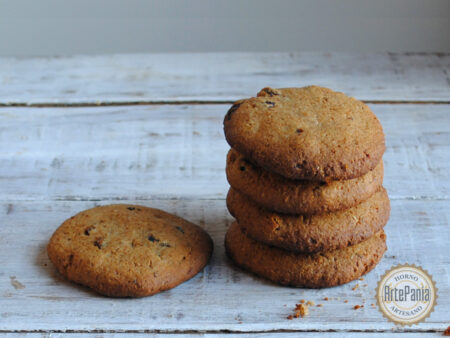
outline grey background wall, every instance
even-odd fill
[[[226,51],[330,51],[375,52],[389,51],[398,52],[450,52],[450,0],[317,0],[313,1],[275,0],[221,0],[162,1],[152,0],[73,0],[69,1],[35,0],[0,1],[0,56],[40,56],[84,54],[151,52],[203,52]]]

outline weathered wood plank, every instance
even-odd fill
[[[252,96],[260,89],[266,86],[283,87],[317,84],[339,90],[363,100],[378,101],[450,101],[450,54],[391,54],[293,53],[211,53],[207,54],[148,54],[62,57],[58,58],[0,58],[0,81],[2,85],[0,104],[57,104],[146,102],[215,101],[232,101],[243,97]]]
[[[299,289],[277,286],[245,273],[234,267],[225,256],[223,246],[224,234],[232,219],[228,214],[223,200],[154,200],[142,204],[164,209],[186,218],[204,227],[214,239],[215,249],[211,264],[202,272],[191,280],[172,290],[151,297],[139,299],[112,299],[99,296],[85,288],[71,284],[60,277],[47,258],[45,247],[52,232],[62,221],[78,211],[94,206],[95,202],[42,201],[1,202],[0,209],[0,330],[160,330],[164,331],[213,330],[249,331],[282,330],[306,331],[313,330],[373,330],[377,331],[404,330],[386,321],[374,306],[374,290],[381,273],[393,265],[407,263],[420,265],[431,273],[439,289],[438,304],[431,316],[426,322],[412,328],[417,331],[442,330],[448,323],[448,314],[450,310],[450,291],[448,243],[450,232],[448,221],[448,201],[392,201],[392,216],[387,228],[389,250],[378,267],[366,276],[364,280],[329,289],[315,290]],[[310,315],[302,319],[290,320],[286,319],[299,299],[309,300],[324,306],[310,308]],[[352,309],[355,304],[366,306],[358,310]],[[358,283],[360,288],[351,290]]]
[[[81,108],[0,108],[0,200],[103,200],[171,198],[224,198],[228,188],[225,176],[225,158],[228,147],[223,135],[222,120],[229,105],[154,105],[148,106],[97,107]],[[371,105],[383,124],[387,139],[387,151],[384,157],[385,165],[385,184],[392,199],[448,199],[450,190],[450,105]]]
[[[169,334],[161,333],[136,333],[132,332],[108,333],[92,333],[84,332],[82,333],[6,333],[1,336],[5,338],[16,338],[20,337],[29,338],[55,338],[64,337],[77,338],[82,337],[109,338],[124,337],[122,336],[133,338],[156,338],[167,337]],[[202,333],[182,333],[178,334],[170,333],[170,338],[191,338],[196,337],[215,338],[219,338],[223,337],[232,338],[259,337],[266,338],[280,338],[297,337],[299,333],[295,332],[245,333],[228,333],[224,332],[216,333]],[[362,337],[373,337],[375,333],[373,332],[330,332],[302,332],[300,336],[309,338],[324,337],[324,335],[331,338]],[[437,337],[435,332],[402,332],[402,336],[406,336],[409,338],[416,338],[431,336]],[[390,332],[376,332],[376,337],[398,337],[398,333]]]

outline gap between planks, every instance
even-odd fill
[[[226,201],[226,197],[210,197],[188,196],[174,196],[134,197],[130,196],[116,197],[104,197],[92,198],[77,196],[63,196],[65,197],[46,198],[38,199],[40,198],[18,199],[0,199],[0,202],[6,203],[35,202],[107,202],[122,202],[133,201],[137,202],[142,201],[142,202],[149,201],[219,201],[221,200]],[[450,200],[450,197],[446,196],[441,197],[425,196],[399,197],[389,195],[389,199],[392,201],[445,201]]]
[[[253,334],[280,333],[391,333],[395,334],[416,333],[440,333],[444,332],[446,328],[439,330],[423,330],[419,328],[405,328],[398,327],[388,330],[371,330],[373,329],[361,330],[356,329],[340,330],[333,329],[323,330],[318,329],[316,330],[309,330],[296,329],[298,330],[285,329],[254,331],[222,330],[170,330],[172,331],[164,330],[0,330],[0,334],[6,334],[10,333],[17,334],[35,333],[50,334],[66,333],[67,334],[75,333],[88,334],[137,334],[141,333],[146,334],[218,334],[244,334],[242,335]]]
[[[71,107],[97,107],[120,106],[166,105],[211,105],[232,104],[235,102],[231,100],[202,100],[156,101],[150,100],[152,101],[134,101],[112,102],[98,102],[64,103],[33,103],[11,102],[0,102],[0,107],[19,107],[42,108]],[[405,104],[418,105],[416,104],[425,105],[443,105],[450,104],[450,100],[361,100],[367,104],[387,104],[398,105]]]

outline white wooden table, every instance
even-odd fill
[[[252,333],[258,336],[287,337],[301,332],[310,338],[325,332],[329,336],[389,335],[393,332],[407,332],[412,336],[425,333],[436,335],[450,325],[450,229],[450,54],[377,54],[365,55],[288,53],[282,54],[198,54],[103,56],[58,58],[0,59],[0,298],[0,334],[31,337],[63,333],[73,336],[122,335],[139,336],[143,333],[218,336]],[[387,150],[385,156],[385,183],[392,201],[392,215],[387,227],[389,249],[379,266],[363,280],[335,288],[319,290],[297,289],[277,286],[240,271],[225,258],[223,246],[224,233],[232,220],[226,209],[224,199],[228,188],[224,171],[227,147],[222,130],[222,118],[233,100],[254,95],[263,86],[283,87],[322,84],[366,101],[381,120],[387,137]],[[215,249],[210,265],[193,279],[172,290],[143,299],[114,299],[101,297],[87,289],[67,282],[57,274],[47,257],[45,248],[50,235],[63,220],[82,210],[96,205],[122,202],[136,203],[172,212],[204,227],[214,239]],[[373,305],[376,283],[385,270],[399,263],[417,264],[428,270],[438,284],[438,305],[425,323],[411,327],[400,327],[386,321]],[[324,306],[311,308],[309,317],[291,320],[285,319],[301,298]],[[353,306],[362,304],[364,308],[354,310]]]

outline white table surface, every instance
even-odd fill
[[[439,335],[450,323],[450,229],[450,54],[375,54],[365,55],[297,53],[270,54],[232,53],[228,54],[155,54],[26,59],[0,58],[0,335],[35,337],[65,334],[72,336],[140,336],[144,334],[209,337],[254,335],[264,337],[315,336],[348,337],[378,334],[383,337],[401,331],[413,337],[419,334]],[[224,200],[228,189],[224,171],[227,146],[222,131],[222,119],[233,100],[254,95],[262,87],[304,86],[309,84],[324,85],[366,101],[381,120],[386,134],[385,181],[392,203],[391,218],[386,228],[389,248],[381,263],[362,280],[333,288],[318,290],[299,289],[277,286],[235,268],[224,254],[223,235],[233,219],[227,212]],[[214,239],[215,249],[210,265],[191,280],[169,291],[141,299],[113,299],[100,296],[83,287],[71,284],[59,276],[47,258],[45,248],[50,235],[65,219],[82,210],[97,205],[124,202],[160,208],[185,218],[205,228]],[[374,305],[376,283],[385,270],[399,263],[418,264],[431,273],[438,286],[438,305],[426,322],[410,327],[396,326],[385,319]],[[322,303],[323,307],[311,307],[309,316],[293,320],[286,319],[300,299]],[[354,310],[353,306],[362,304],[365,308]]]

